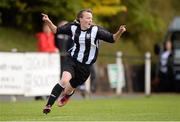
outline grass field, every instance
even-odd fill
[[[36,32],[32,33],[28,33],[18,29],[14,29],[10,28],[0,27],[0,51],[10,51],[14,48],[16,48],[18,51],[27,52],[37,51],[37,41],[35,37]],[[100,54],[101,55],[108,55],[106,56],[99,56],[98,61],[100,64],[104,64],[112,62],[112,64],[115,60],[115,56],[114,58],[108,58],[107,56],[115,55],[117,51],[121,51],[125,54],[134,55],[141,55],[141,52],[138,51],[137,47],[135,47],[132,41],[125,40],[127,41],[122,41],[115,43],[110,44],[103,42],[101,43]],[[128,46],[128,51],[127,49]]]
[[[13,103],[14,102],[0,102],[0,121],[146,121],[144,120],[151,121],[180,121],[180,95],[176,94],[177,95],[155,95],[148,97],[141,96],[112,98],[104,99],[97,99],[81,100],[73,99],[65,106],[61,108],[54,106],[52,112],[47,115],[42,114],[42,109],[46,101],[21,101]]]
[[[29,34],[22,32],[24,31],[19,31],[18,29],[6,28],[1,28],[0,26],[0,50],[3,51],[11,51],[11,49],[15,48],[19,51],[36,51],[37,49],[36,43],[37,43],[36,39],[35,38],[35,34],[33,35],[34,34]]]

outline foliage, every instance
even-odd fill
[[[83,7],[88,8],[92,8],[94,14],[98,16],[110,16],[115,15],[119,12],[128,10],[126,8],[126,7],[121,4],[121,0],[110,0],[112,1],[106,0],[97,1],[91,0],[87,0],[89,1],[85,1],[81,4],[83,4]]]
[[[75,3],[75,1],[73,0],[65,1],[67,0],[56,0],[52,1],[46,0],[38,0],[34,1],[30,0],[2,0],[4,1],[0,3],[0,12],[2,13],[1,22],[2,20],[2,25],[6,26],[17,27],[21,29],[32,31],[39,29],[39,25],[41,24],[41,13],[43,12],[49,14],[50,17],[57,22],[59,18],[58,17],[59,15],[60,19],[66,19],[64,18],[68,19],[66,20],[73,19],[75,13],[75,9],[80,9],[74,4],[68,4],[71,3]],[[67,14],[68,11],[71,11],[71,14]],[[77,0],[76,3],[77,4],[78,4]]]
[[[41,18],[40,13],[47,13],[56,24],[59,20],[65,19],[70,21],[74,20],[76,14],[79,9],[84,8],[92,8],[94,12],[95,16],[109,16],[116,15],[118,12],[127,10],[126,9],[126,7],[121,5],[120,6],[121,2],[120,0],[110,0],[112,1],[105,0],[99,1],[87,0],[89,1],[83,0],[75,0],[77,1],[71,0],[52,0],[54,1],[48,0],[38,0],[34,1],[30,0],[3,0],[0,4],[0,11],[2,14],[2,25],[9,26],[18,27],[21,29],[26,29],[30,31],[36,30],[39,27],[37,27],[41,22]]]
[[[1,26],[0,31],[0,51],[11,51],[13,49],[17,49],[17,51],[37,51],[36,40],[34,36],[34,35],[27,34],[23,32],[10,28],[2,28]]]
[[[128,12],[122,17],[126,18],[124,20],[124,22],[127,22],[128,34],[128,38],[130,38],[143,54],[144,52],[148,51],[153,52],[153,46],[157,41],[158,40],[160,41],[163,37],[163,35],[165,32],[167,28],[167,24],[171,17],[172,9],[171,7],[172,5],[170,0],[168,0],[165,2],[164,2],[161,0],[124,0],[123,3],[126,7],[127,5]],[[163,13],[162,11],[163,9]]]
[[[122,0],[103,0],[99,1],[89,0],[84,1],[86,0],[84,0],[82,3],[83,8],[91,8],[93,11],[95,22],[99,24],[108,28],[110,28],[110,26],[108,18],[112,18],[111,17],[119,14],[119,13],[127,11],[127,10],[126,6],[123,5],[121,1]]]
[[[112,48],[115,46],[111,46],[110,49],[113,53],[118,50],[122,50],[128,53],[136,52],[144,54],[144,52],[149,51],[153,54],[153,45],[158,42],[162,41],[164,35],[167,30],[168,25],[174,16],[180,15],[179,9],[180,1],[178,0],[165,0],[167,1],[161,0],[103,0],[99,1],[91,0],[1,0],[0,5],[0,24],[5,27],[11,27],[28,32],[34,33],[36,31],[40,31],[42,22],[41,17],[41,13],[43,12],[48,14],[55,24],[59,21],[65,19],[69,21],[73,21],[77,12],[83,8],[90,8],[93,10],[95,22],[107,28],[112,32],[116,32],[120,24],[127,24],[127,32],[122,37],[128,42],[123,42],[124,46],[128,45],[135,46],[132,47],[133,51],[130,49],[126,50],[123,46],[119,46],[119,48]]]

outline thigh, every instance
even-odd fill
[[[78,86],[83,84],[87,79],[89,77],[90,73],[89,67],[83,66],[78,66],[78,64],[75,70],[75,77],[73,77],[70,81],[71,86],[74,88],[78,87]]]
[[[74,72],[76,71],[74,71],[75,69],[74,70],[75,65],[74,61],[68,56],[66,57],[65,58],[62,62],[62,63],[61,67],[62,65],[61,70],[61,78],[62,76],[64,71],[66,71],[70,73],[73,78],[75,74]]]
[[[60,80],[60,82],[61,86],[65,88],[69,82],[72,78],[72,77],[71,73],[67,71],[63,71],[62,76]]]
[[[66,62],[63,62],[61,74],[60,84],[65,88],[66,86],[69,82],[74,76],[75,68],[74,70],[75,63],[67,57],[68,58],[64,61]]]

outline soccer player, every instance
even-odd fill
[[[62,98],[58,100],[58,106],[62,106],[65,105],[74,92],[76,87],[84,83],[89,76],[90,74],[90,66],[96,61],[98,53],[99,47],[99,41],[102,40],[107,41],[105,42],[113,43],[119,39],[122,33],[126,31],[125,25],[121,25],[118,30],[115,34],[113,34],[101,27],[93,24],[92,22],[93,14],[92,16],[92,11],[89,9],[83,9],[78,13],[75,21],[67,24],[59,28],[56,27],[49,18],[47,14],[42,14],[42,19],[51,29],[54,33],[59,33],[66,34],[70,36],[73,42],[73,46],[68,52],[69,56],[67,56],[67,57],[63,63],[62,71],[62,75],[59,83],[56,84],[52,90],[46,105],[42,112],[46,114],[50,112],[53,104],[58,98],[62,92],[64,93]]]

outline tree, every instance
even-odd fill
[[[78,0],[77,1],[71,0],[52,0],[54,1],[48,0],[2,0],[0,3],[1,23],[1,25],[5,26],[9,26],[21,29],[32,31],[37,30],[41,22],[41,13],[43,12],[49,14],[49,15],[56,23],[59,19],[63,19],[65,18],[68,20],[73,19],[76,12],[76,8],[77,10],[79,5],[78,2]],[[70,13],[67,12],[71,11],[70,12]]]
[[[109,23],[111,22],[108,18],[116,15],[120,13],[120,12],[124,12],[128,10],[127,9],[126,6],[122,5],[121,0],[103,0],[99,1],[89,0],[84,0],[82,3],[83,8],[91,8],[93,11],[95,21],[98,22],[98,23],[104,25],[102,26],[111,27],[108,25],[110,25]]]
[[[163,2],[163,0],[124,0],[123,3],[128,8],[128,12],[126,13],[124,17],[126,18],[123,20],[127,22],[128,30],[128,38],[130,38],[130,40],[134,41],[134,43],[143,54],[145,51],[149,51],[153,52],[153,44],[157,42],[157,40],[160,40],[165,32],[167,28],[167,21],[171,18],[167,18],[171,16],[172,10],[171,4],[171,0],[166,0],[166,2]]]

